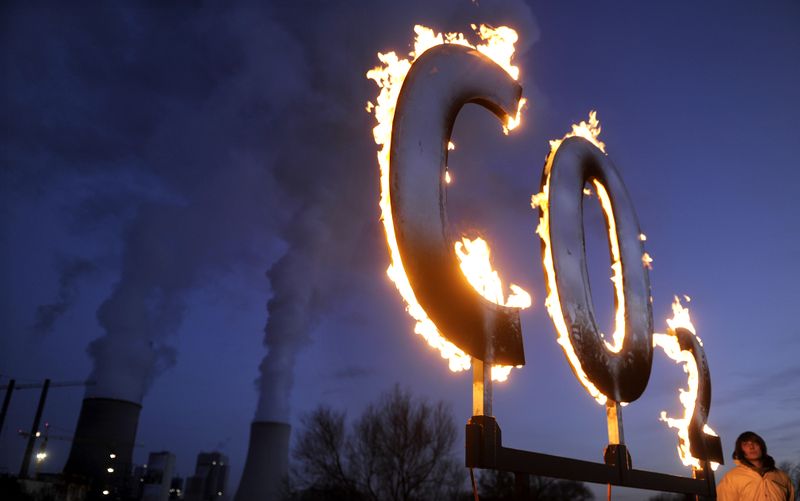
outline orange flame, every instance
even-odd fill
[[[472,240],[463,236],[462,241],[455,243],[455,250],[460,262],[460,268],[472,287],[488,300],[498,305],[525,309],[531,305],[531,296],[524,289],[513,283],[509,285],[510,293],[508,297],[504,299],[502,282],[497,271],[492,269],[490,255],[491,253],[487,242],[480,238]],[[513,366],[504,366],[494,365],[492,369],[492,380],[505,382]]]
[[[543,262],[548,290],[548,294],[545,300],[545,306],[556,328],[558,335],[557,341],[564,351],[568,360],[579,380],[589,393],[599,404],[604,405],[607,399],[589,379],[582,367],[569,338],[569,332],[564,319],[556,286],[554,265],[549,233],[549,181],[554,157],[563,140],[569,137],[580,136],[590,141],[605,153],[605,144],[598,139],[601,128],[595,112],[591,110],[588,123],[584,121],[572,125],[572,130],[560,139],[550,141],[551,150],[546,160],[545,169],[546,179],[542,192],[532,196],[531,205],[533,209],[541,208],[542,212],[536,232],[544,243]],[[595,181],[595,187],[608,223],[612,254],[612,266],[613,274],[611,278],[614,284],[617,297],[617,309],[615,320],[614,344],[605,343],[612,350],[619,351],[624,335],[624,302],[622,298],[623,292],[621,280],[622,271],[614,219],[609,197],[602,183]]]
[[[683,364],[683,369],[688,375],[688,389],[679,389],[679,399],[684,409],[683,416],[674,418],[667,416],[666,411],[660,412],[660,420],[665,422],[669,427],[677,430],[679,439],[678,452],[683,464],[697,470],[702,470],[700,461],[691,455],[690,451],[689,428],[690,421],[693,414],[699,385],[699,377],[697,365],[691,352],[681,349],[677,337],[671,334],[654,333],[653,340],[654,345],[662,348],[667,356],[679,364]],[[673,318],[667,320],[669,330],[673,331],[679,327],[690,331],[697,339],[698,343],[702,346],[702,342],[696,334],[695,328],[691,321],[688,308],[682,306],[680,299],[676,296],[672,305]],[[718,436],[709,426],[705,425],[704,432],[710,435]],[[711,461],[712,470],[716,470],[720,464]]]
[[[515,129],[521,122],[521,116],[522,110],[527,104],[527,99],[522,97],[519,101],[516,115],[513,117],[509,116],[506,123],[503,127],[503,134],[508,135],[509,131]]]
[[[531,297],[525,290],[514,284],[510,284],[511,293],[507,299],[503,298],[502,282],[498,273],[491,268],[490,251],[488,244],[481,237],[471,240],[463,236],[462,241],[455,243],[455,251],[460,261],[460,268],[473,288],[488,300],[496,304],[509,307],[526,308],[531,305]]]
[[[616,228],[616,224],[610,198],[604,186],[599,180],[595,179],[593,183],[595,186],[601,206],[607,220],[608,236],[610,244],[612,265],[611,263],[612,274],[611,280],[614,285],[616,298],[615,329],[612,335],[613,343],[604,342],[608,349],[617,354],[622,348],[625,330],[625,309],[624,294],[622,272],[622,266]],[[597,133],[599,134],[599,123],[597,123]]]
[[[442,357],[448,360],[450,370],[455,372],[469,369],[471,365],[470,356],[443,337],[416,299],[403,267],[398,248],[393,224],[389,191],[389,156],[392,124],[397,101],[402,84],[414,60],[426,50],[436,45],[449,43],[472,47],[486,55],[502,67],[515,79],[519,77],[519,68],[512,64],[514,45],[518,38],[517,34],[513,29],[503,26],[494,29],[485,25],[473,26],[483,43],[472,45],[462,33],[435,33],[432,29],[416,24],[414,47],[408,58],[399,58],[395,52],[378,53],[378,58],[382,64],[367,72],[367,78],[375,81],[380,90],[375,102],[369,102],[366,106],[367,113],[374,113],[377,123],[373,130],[373,137],[379,147],[377,156],[381,172],[380,180],[381,188],[380,209],[391,260],[387,273],[396,286],[407,305],[406,310],[416,321],[414,331],[423,337],[431,347],[438,349]],[[455,244],[458,251],[459,245],[471,262],[479,259],[471,253],[481,245],[466,239]],[[492,366],[492,379],[499,381],[505,380],[512,368],[505,366]],[[480,265],[470,264],[467,270],[491,270],[488,247],[483,241],[486,249]],[[507,117],[503,132],[518,126],[520,119],[520,113],[525,101],[521,99],[516,117]],[[483,285],[475,285],[479,281],[466,271],[463,259],[461,265],[471,284],[486,297],[483,290],[489,290]],[[516,301],[526,293],[516,285],[511,285],[512,294],[507,301]],[[448,170],[445,174],[445,182],[450,184],[451,178]],[[502,293],[493,292],[488,294],[502,299]],[[499,286],[499,278],[493,270],[488,276],[497,278]]]
[[[599,121],[596,116],[596,111],[592,110],[589,114],[589,122],[581,121],[580,123],[571,125],[572,130],[566,134],[560,139],[550,141],[551,152],[550,156],[554,155],[554,153],[558,148],[563,140],[571,137],[578,136],[588,140],[605,153],[605,145],[598,137],[601,131],[601,127]]]

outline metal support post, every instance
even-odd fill
[[[703,480],[707,483],[709,492],[715,492],[716,488],[714,474],[709,460],[700,460],[701,469],[692,468],[692,477],[695,479]],[[712,498],[704,496],[697,495],[691,498],[694,501],[703,501]]]
[[[614,445],[624,445],[624,438],[622,416],[621,407],[619,403],[611,400],[606,401],[606,410],[609,444]]]
[[[11,379],[7,387],[6,393],[0,413],[0,435],[2,432],[4,422],[10,402],[12,394],[15,388],[15,379]]]
[[[486,363],[478,359],[472,358],[473,374],[472,395],[473,399],[473,416],[492,416],[492,392],[491,369],[491,364]]]
[[[523,472],[514,472],[514,478],[515,484],[513,501],[525,501],[530,499],[530,475]]]
[[[50,379],[46,379],[43,386],[35,417],[32,425],[19,475],[19,478],[23,479],[27,478],[29,466],[34,447],[35,441],[37,437],[37,433],[47,395],[50,384]]]

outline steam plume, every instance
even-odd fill
[[[80,278],[97,270],[95,264],[88,260],[80,258],[63,259],[59,264],[60,279],[56,302],[41,305],[37,307],[33,330],[37,335],[45,335],[51,333],[57,319],[65,313],[72,305],[78,293],[77,282]]]

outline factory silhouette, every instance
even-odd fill
[[[243,475],[237,493],[229,492],[229,461],[226,455],[218,451],[198,452],[194,474],[185,478],[176,475],[176,455],[169,451],[150,451],[147,463],[138,465],[132,462],[142,404],[120,399],[87,396],[83,399],[74,435],[66,437],[49,435],[48,425],[41,420],[50,387],[93,385],[91,382],[52,383],[49,379],[40,384],[15,385],[14,379],[1,387],[5,391],[0,422],[0,433],[15,390],[41,387],[41,393],[30,431],[19,430],[27,442],[18,475],[7,473],[0,476],[0,498],[14,500],[55,500],[75,501],[118,500],[165,501],[169,499],[182,499],[188,501],[274,499],[280,495],[283,481],[288,472],[288,455],[290,428],[288,423],[254,421],[251,426],[250,441]],[[69,455],[61,473],[40,473],[36,464],[46,459],[48,439],[69,440],[71,444]]]

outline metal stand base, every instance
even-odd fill
[[[619,444],[610,444],[606,449],[604,456],[605,463],[598,463],[503,447],[500,427],[493,417],[482,415],[471,417],[466,426],[466,467],[514,472],[517,476],[517,485],[521,482],[521,474],[539,475],[555,478],[667,492],[681,493],[715,499],[716,495],[714,476],[709,464],[705,463],[704,470],[695,471],[695,478],[690,478],[633,469],[630,456],[625,445]]]

